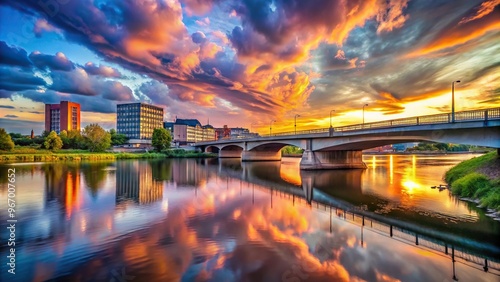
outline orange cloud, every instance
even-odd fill
[[[407,19],[409,18],[409,15],[404,15],[402,10],[408,6],[408,0],[392,0],[387,4],[387,8],[385,9],[382,8],[380,13],[377,16],[377,21],[379,22],[379,26],[377,29],[377,34],[385,31],[389,32],[395,29],[402,27]]]
[[[484,2],[483,2],[478,9],[477,13],[474,15],[469,17],[465,17],[458,23],[460,24],[464,24],[471,21],[482,18],[483,17],[489,14],[494,10],[496,6],[500,5],[500,0],[488,0]]]
[[[436,52],[445,50],[453,47],[457,47],[485,35],[490,32],[500,29],[500,18],[493,14],[489,14],[474,21],[469,21],[459,25],[456,25],[449,29],[447,29],[436,36],[434,40],[427,44],[422,48],[411,53],[405,56],[407,58],[411,58],[430,54]]]

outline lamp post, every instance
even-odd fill
[[[295,114],[294,118],[294,122],[295,134],[296,136],[296,125],[297,127],[296,121],[297,117],[301,117],[300,116],[299,114]]]
[[[270,123],[270,137],[272,133],[272,123],[275,122],[276,122],[276,120],[272,120]]]
[[[253,131],[253,125],[257,124],[258,123],[255,122],[251,123],[250,127],[252,127],[250,129],[252,133]]]
[[[335,110],[331,110],[330,113],[330,128],[332,128],[332,113],[336,111]]]
[[[364,110],[365,106],[368,106],[368,104],[364,104],[366,105],[363,105],[363,126],[365,122]]]
[[[452,122],[455,122],[455,113],[454,96],[454,84],[456,83],[460,83],[460,80],[456,80],[458,81],[453,81],[452,84]]]

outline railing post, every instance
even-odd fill
[[[449,113],[447,114],[448,118],[448,123],[452,122],[450,120],[450,114]]]
[[[416,245],[419,245],[418,236],[418,234],[415,234],[416,238],[416,243],[415,241]]]
[[[485,110],[484,118],[485,117],[484,119],[485,121],[485,125],[488,120],[488,110]]]
[[[417,117],[416,120],[417,125],[419,125],[419,117]]]
[[[390,225],[390,237],[393,237],[393,227],[394,226]]]

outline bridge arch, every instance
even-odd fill
[[[219,157],[222,158],[241,158],[243,150],[244,149],[240,146],[235,144],[228,144],[230,145],[221,146],[219,153]]]
[[[305,140],[301,140],[299,139],[297,140],[289,140],[271,141],[253,142],[247,145],[247,150],[250,151],[263,151],[276,152],[280,151],[283,147],[288,146],[295,146],[300,148],[305,149]]]
[[[346,140],[340,140],[332,142],[319,142],[315,143],[313,147],[313,151],[329,151],[340,150],[359,151],[378,147],[387,145],[403,143],[419,142],[428,141],[433,141],[428,138],[422,137],[416,137],[386,136],[383,138],[360,138],[357,140],[353,140],[353,137]]]
[[[218,154],[220,150],[218,146],[212,145],[210,145],[206,147],[205,148],[204,152],[209,153],[216,153]]]
[[[230,151],[242,151],[244,148],[242,146],[234,144],[228,144],[230,145],[226,145],[220,146],[220,150],[223,151],[221,150]]]

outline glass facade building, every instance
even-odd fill
[[[130,139],[142,139],[151,140],[154,129],[163,127],[163,108],[143,103],[131,103],[127,104],[121,104],[117,105],[117,133],[126,135]]]

